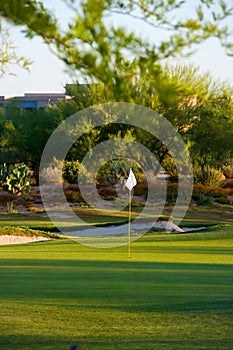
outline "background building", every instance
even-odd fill
[[[21,109],[19,110],[25,109],[29,110],[38,109],[44,109],[48,107],[50,105],[55,105],[60,102],[58,101],[70,99],[71,98],[64,93],[25,93],[24,96],[20,96],[8,97],[0,96],[0,107],[2,110],[2,114],[5,115],[7,106],[11,105],[11,107]]]

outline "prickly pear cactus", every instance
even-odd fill
[[[0,164],[0,186],[5,190],[11,193],[16,194],[26,193],[30,191],[30,183],[28,179],[29,175],[29,170],[27,166],[23,164],[13,164],[7,165],[5,162],[4,164]]]

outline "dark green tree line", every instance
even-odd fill
[[[166,0],[156,1],[84,0],[80,2],[73,0],[64,0],[67,6],[73,10],[73,17],[65,28],[60,27],[59,20],[41,1],[29,0],[11,0],[0,3],[0,15],[15,25],[21,27],[29,39],[35,36],[41,37],[54,53],[70,67],[88,81],[84,90],[80,90],[79,86],[71,87],[72,100],[61,103],[56,109],[45,111],[33,111],[30,117],[25,113],[1,123],[1,138],[2,156],[7,155],[19,161],[23,158],[26,162],[38,164],[43,147],[52,131],[59,123],[77,111],[95,104],[111,101],[123,101],[136,103],[152,109],[167,118],[185,139],[193,157],[198,160],[213,163],[231,155],[231,151],[224,140],[231,138],[231,107],[229,87],[215,82],[207,75],[200,76],[197,69],[192,67],[165,67],[163,59],[188,55],[195,46],[212,37],[216,37],[226,49],[228,54],[232,55],[233,44],[231,29],[225,20],[232,18],[232,8],[227,1],[198,0],[194,3],[178,0]],[[76,142],[70,153],[70,158],[81,157],[85,151],[102,140],[119,132],[112,125],[97,129]],[[150,40],[119,24],[111,22],[111,16],[119,14],[137,20],[139,25],[148,25],[154,30],[161,29],[167,34],[163,36],[154,35],[154,40]],[[122,132],[130,132],[132,137],[146,143],[162,162],[169,158],[168,150],[157,140],[141,130],[131,128]],[[220,131],[218,135],[218,146],[212,145],[211,140],[216,132],[216,126]],[[189,16],[185,11],[185,5],[189,10]]]
[[[151,87],[148,81],[137,80],[131,90],[131,94],[136,103],[143,105],[166,117],[183,137],[190,151],[193,161],[199,165],[208,164],[212,166],[219,166],[228,158],[232,158],[232,132],[233,116],[232,111],[231,88],[225,83],[218,82],[212,78],[210,74],[200,74],[198,68],[193,66],[178,66],[174,67],[168,66],[163,68],[160,78],[161,83],[156,91],[155,87]],[[50,107],[46,110],[20,111],[13,109],[8,110],[9,119],[0,118],[1,140],[1,161],[24,162],[34,170],[38,169],[42,152],[47,141],[53,130],[64,120],[74,113],[90,106],[111,101],[113,96],[108,94],[105,84],[91,84],[83,86],[77,83],[69,86],[69,93],[74,97],[67,101],[61,101],[58,106]],[[67,160],[82,160],[86,153],[96,145],[110,138],[121,137],[130,137],[144,145],[156,155],[160,163],[171,170],[171,158],[167,148],[156,138],[144,130],[132,126],[112,124],[107,124],[96,128],[85,134],[75,142],[67,156]],[[169,99],[164,99],[164,94],[159,92],[163,85],[170,91]]]

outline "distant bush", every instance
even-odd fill
[[[199,205],[211,205],[212,203],[212,201],[210,195],[207,193],[205,193],[201,195],[198,202]]]
[[[144,207],[145,205],[145,203],[144,202],[132,200],[131,204],[133,208],[134,207]]]
[[[175,203],[177,198],[178,192],[178,183],[168,182],[167,187],[167,193],[166,200],[167,204]]]
[[[158,221],[168,221],[166,222],[171,221],[172,221],[172,216],[164,215],[160,215],[157,220]]]
[[[224,204],[229,204],[228,195],[232,192],[228,189],[226,189],[219,187],[213,187],[205,185],[199,184],[195,184],[193,190],[193,192],[192,199],[196,201],[200,204],[205,205],[211,204],[213,200],[219,203]]]
[[[106,187],[102,187],[104,188],[99,188],[97,189],[100,196],[105,200],[116,200],[116,199],[118,196],[116,191],[113,186],[112,188]]]
[[[8,202],[7,205],[7,211],[9,214],[13,214],[17,213],[17,209],[16,211],[14,204],[12,202]]]
[[[226,205],[230,204],[230,202],[227,196],[223,196],[216,198],[216,202],[220,203],[221,204],[226,204]]]
[[[230,179],[233,178],[233,165],[227,165],[223,167],[223,173],[226,178],[226,179]]]
[[[209,192],[210,196],[211,196],[216,199],[217,198],[219,198],[223,196],[227,196],[229,192],[227,189],[219,188],[213,188],[215,189],[210,189]]]
[[[40,179],[41,183],[46,184],[57,184],[62,183],[62,173],[63,161],[58,160],[54,157],[52,162],[40,172]]]
[[[138,183],[134,188],[134,195],[139,196],[141,196],[146,197],[148,192],[148,185],[145,183]]]
[[[76,160],[77,161],[66,161],[63,168],[63,179],[70,184],[78,184],[80,180],[80,179],[85,180],[89,179],[88,178],[87,170],[85,168],[83,164]]]
[[[232,189],[233,191],[233,179],[232,179],[225,181],[221,184],[222,188],[227,189]]]
[[[9,193],[0,193],[0,201],[1,203],[5,203],[5,204],[15,199],[15,196],[13,194]]]
[[[79,203],[84,202],[83,198],[80,192],[80,190],[66,190],[64,191],[67,201],[73,203]]]
[[[177,169],[175,163],[174,159],[170,157],[166,157],[163,161],[162,163],[162,167],[169,175],[169,180],[172,181],[177,181],[178,179]]]
[[[33,212],[38,211],[38,208],[32,205],[28,205],[26,206],[28,210],[28,211]]]
[[[125,181],[127,178],[129,173],[130,167],[134,173],[137,180],[137,183],[140,184],[144,182],[145,180],[145,176],[142,170],[138,164],[134,161],[129,159],[125,159],[123,158],[121,159],[113,159],[105,163],[99,170],[97,176],[97,183],[100,184],[109,184],[114,185],[118,183],[121,183],[122,187],[124,187]]]
[[[62,183],[62,181],[61,170],[60,170],[57,168],[47,167],[49,168],[45,168],[41,171],[40,178],[41,179],[43,184],[57,184]]]
[[[221,181],[222,181],[223,175],[220,171],[216,169],[209,166],[205,166],[201,167],[200,166],[196,166],[195,168],[194,166],[194,179],[195,183],[212,186],[212,187],[219,186]]]

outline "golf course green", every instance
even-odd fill
[[[131,244],[131,260],[127,256],[127,247],[123,246],[115,249],[96,249],[81,245],[68,239],[58,240],[20,245],[10,245],[0,246],[0,348],[4,350],[27,350],[32,349],[55,350],[67,350],[72,343],[82,343],[86,345],[85,349],[96,350],[181,350],[204,349],[209,350],[232,349],[233,341],[232,327],[233,323],[232,311],[233,301],[233,226],[207,228],[204,232],[184,234],[150,234]]]

